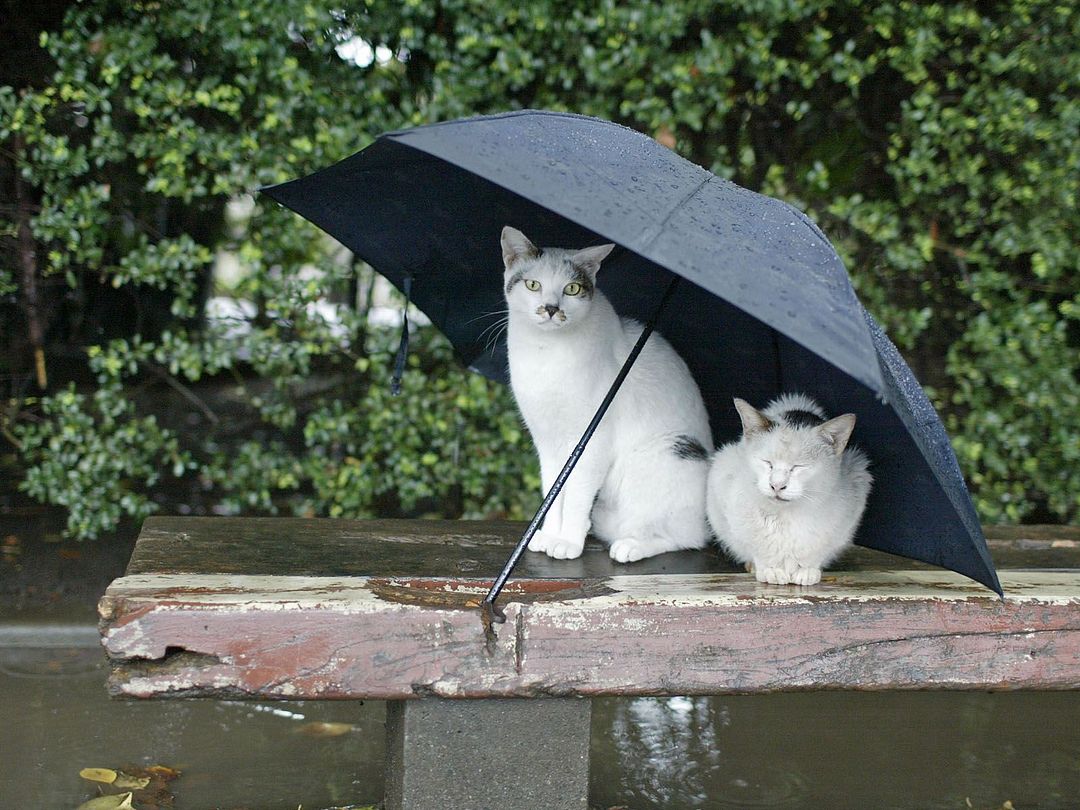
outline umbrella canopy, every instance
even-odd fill
[[[647,321],[674,274],[693,283],[680,285],[657,327],[687,362],[702,390],[717,444],[739,437],[740,423],[731,400],[736,395],[758,406],[782,392],[799,391],[815,397],[831,415],[854,411],[859,418],[852,441],[870,455],[875,483],[856,541],[860,545],[928,562],[965,574],[1000,593],[1000,587],[971,501],[941,421],[895,347],[857,300],[841,260],[820,230],[802,213],[783,202],[748,191],[693,164],[641,133],[598,119],[562,113],[526,111],[442,123],[383,135],[362,151],[330,167],[262,191],[324,229],[402,289],[409,283],[412,301],[448,336],[463,363],[494,380],[507,381],[506,345],[485,343],[486,314],[504,309],[499,235],[504,224],[516,226],[537,245],[576,248],[608,242],[621,246],[604,263],[597,283],[620,314]]]

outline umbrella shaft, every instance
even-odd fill
[[[578,443],[573,450],[523,535],[482,602],[485,613],[489,620],[502,621],[505,617],[494,606],[495,601],[528,545],[575,466],[653,330],[660,316],[679,284],[680,277],[676,275],[672,279],[657,306]]]

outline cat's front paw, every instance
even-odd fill
[[[786,570],[781,567],[772,567],[755,565],[753,572],[758,582],[778,585],[789,584],[791,580]]]
[[[565,539],[545,531],[540,530],[535,533],[528,546],[529,550],[533,551],[542,552],[555,559],[575,559],[581,555],[584,544],[584,539],[577,542]]]
[[[802,586],[808,586],[816,584],[820,582],[822,575],[822,570],[819,568],[798,568],[791,576],[791,583]]]
[[[611,545],[609,552],[610,557],[616,562],[625,563],[637,561],[652,555],[653,552],[649,549],[647,544],[634,538],[626,538],[614,541]]]

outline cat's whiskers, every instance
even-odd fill
[[[482,313],[479,315],[467,321],[465,325],[471,324],[479,320],[490,317],[503,316],[508,316],[509,310],[505,308]]]
[[[478,339],[484,339],[484,335],[488,335],[484,344],[484,353],[493,351],[499,340],[506,331],[509,320],[509,314],[506,317],[490,325],[483,330],[478,337]]]
[[[500,309],[480,314],[465,323],[470,324],[478,320],[495,317],[499,319],[484,328],[477,336],[476,342],[484,342],[483,354],[493,350],[506,328],[509,320],[509,309]]]
[[[493,352],[499,341],[505,333],[507,328],[505,324],[503,324],[500,330],[492,334],[487,344],[485,344],[485,352]]]

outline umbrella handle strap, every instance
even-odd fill
[[[604,398],[525,531],[482,603],[483,619],[486,631],[490,634],[492,622],[501,623],[505,621],[505,614],[494,604],[509,577],[549,510],[578,461],[653,330],[660,316],[676,290],[681,279],[676,275],[672,279],[658,304]]]
[[[409,345],[409,332],[408,309],[411,298],[412,275],[408,274],[404,277],[403,288],[405,302],[402,312],[402,332],[395,360],[394,369],[391,380],[391,395],[398,396],[401,392],[401,383],[405,368]]]

